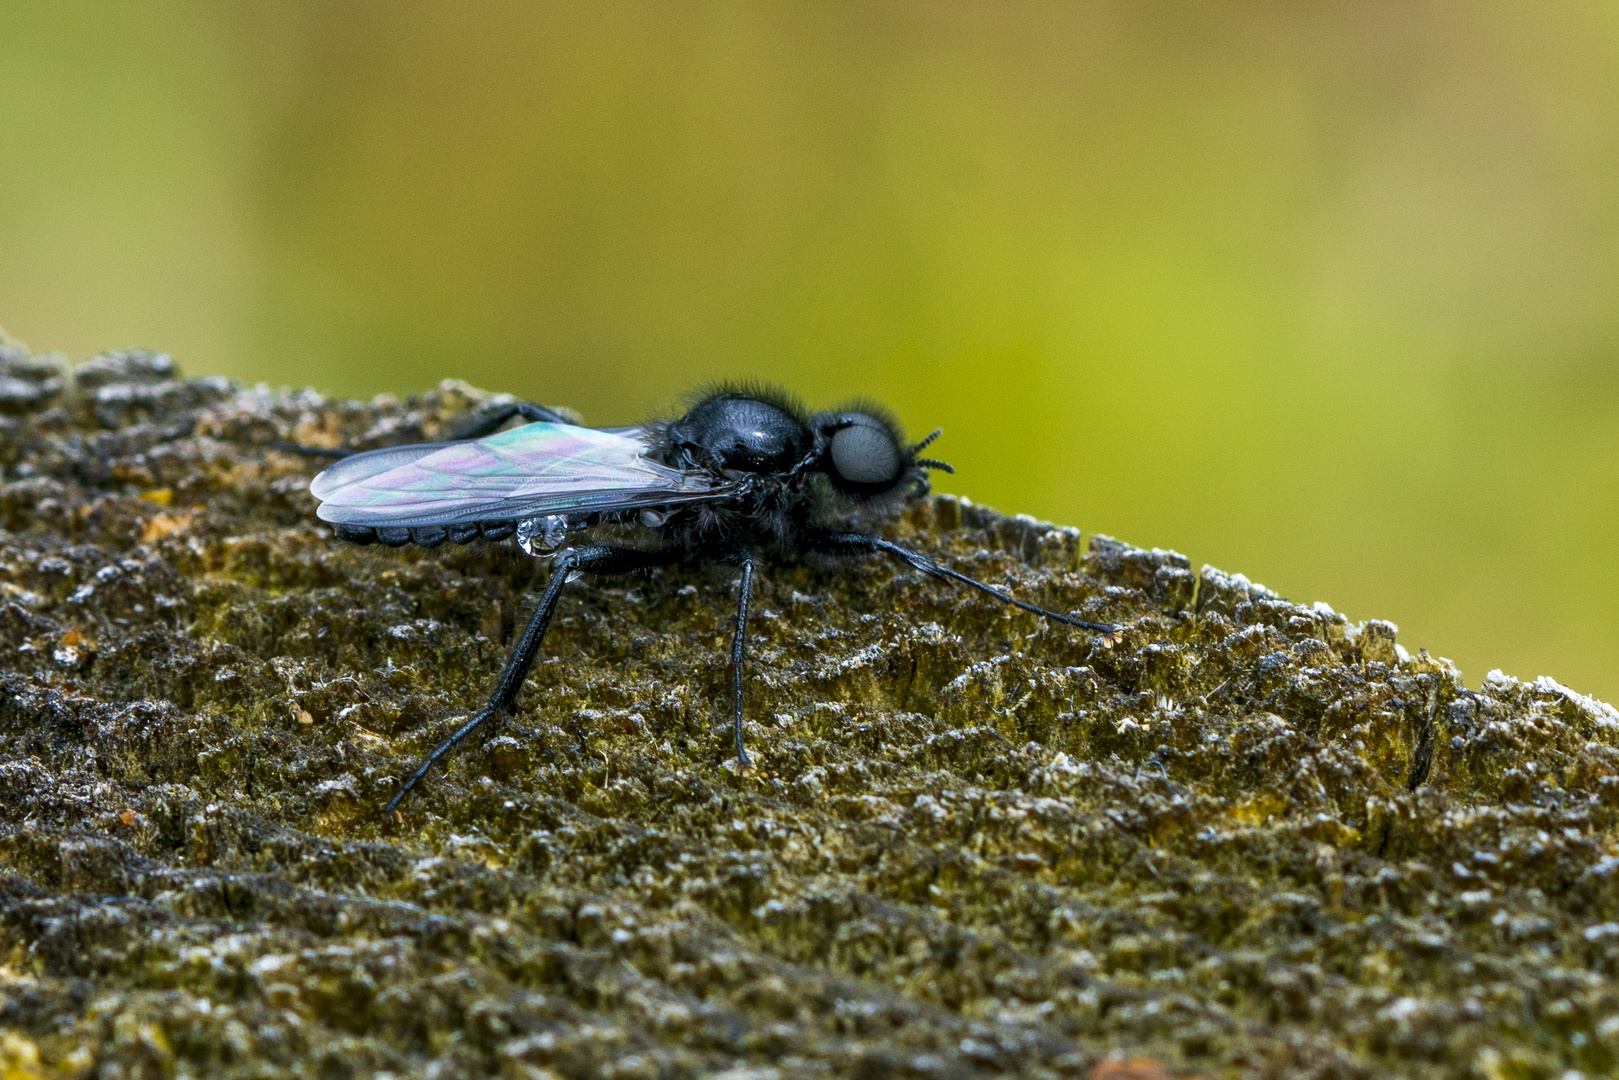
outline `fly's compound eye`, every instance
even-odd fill
[[[843,425],[832,434],[829,447],[832,467],[837,477],[856,487],[867,488],[887,488],[898,481],[905,466],[901,451],[888,427],[874,417],[861,413],[850,413],[840,417]]]

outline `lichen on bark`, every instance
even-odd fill
[[[277,444],[372,446],[428,438],[490,396],[455,382],[418,397],[361,402],[182,378],[165,356],[125,352],[66,369],[5,343],[0,365],[0,1075],[670,1077],[1085,1075],[1107,1054],[1151,1056],[1177,1075],[1297,1077],[1551,1077],[1619,1069],[1619,713],[1552,682],[1492,677],[1471,691],[1447,661],[1404,654],[1387,622],[1358,625],[1183,558],[936,497],[892,524],[893,535],[1039,602],[1121,625],[1112,638],[1068,630],[884,562],[769,571],[754,620],[747,735],[759,768],[729,770],[725,650],[734,587],[726,575],[683,570],[578,583],[567,597],[513,722],[471,743],[390,821],[377,813],[406,771],[486,695],[546,568],[507,545],[382,553],[335,544],[312,515],[310,464]]]

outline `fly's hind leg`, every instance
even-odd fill
[[[402,801],[426,776],[433,766],[453,751],[472,734],[498,715],[514,713],[518,694],[543,642],[563,590],[570,579],[578,573],[615,574],[669,564],[677,557],[667,553],[601,546],[591,546],[564,552],[555,558],[550,578],[521,638],[508,659],[494,691],[485,705],[427,756],[407,779],[385,807],[384,814],[391,815]]]
[[[528,422],[542,422],[570,424],[574,422],[555,410],[529,402],[512,402],[476,414],[463,424],[444,436],[447,441],[466,441],[485,437],[494,433],[513,417],[520,417]]]
[[[531,422],[572,423],[567,417],[552,409],[529,402],[514,402],[505,404],[475,415],[443,436],[445,442],[469,441],[485,437],[497,431],[514,416]],[[290,441],[282,441],[275,444],[275,449],[311,458],[337,461],[360,451],[345,449],[309,447]]]

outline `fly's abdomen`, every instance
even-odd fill
[[[499,541],[512,536],[517,530],[518,522],[511,520],[459,524],[447,526],[381,526],[375,527],[334,523],[333,528],[336,535],[344,540],[363,545],[378,543],[393,547],[398,547],[413,543],[430,549],[444,543],[464,544],[479,540]]]

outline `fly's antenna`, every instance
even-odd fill
[[[908,455],[913,456],[919,453],[937,439],[942,433],[942,428],[937,428],[926,437],[912,446],[908,450]]]
[[[915,465],[921,468],[945,472],[953,475],[955,471],[952,466],[936,459],[914,457],[936,440],[942,433],[942,428],[936,428],[926,437],[908,448],[907,455],[912,458]]]

